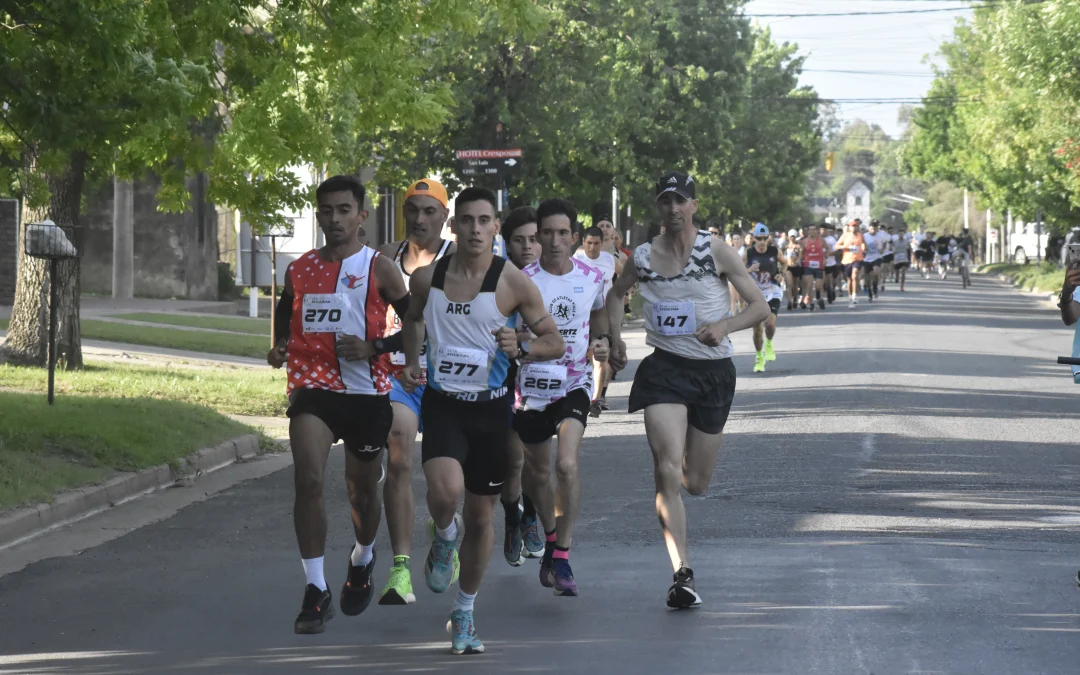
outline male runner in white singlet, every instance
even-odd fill
[[[429,532],[432,543],[425,566],[427,587],[440,594],[459,576],[458,544],[461,529],[460,582],[450,621],[453,654],[471,654],[485,651],[474,630],[473,604],[492,552],[493,542],[492,509],[505,481],[513,399],[506,382],[511,357],[525,364],[562,358],[566,346],[535,285],[518,269],[492,253],[492,241],[499,228],[494,193],[474,186],[457,196],[452,226],[457,236],[458,251],[414,272],[410,284],[413,295],[402,327],[407,364],[401,378],[407,392],[421,385],[421,350],[425,345],[428,379],[421,410],[423,426],[422,459],[428,488]],[[520,340],[516,328],[519,314],[537,338]],[[464,523],[455,509],[464,492]]]
[[[561,199],[547,199],[537,207],[538,237],[542,250],[540,259],[522,270],[539,288],[548,312],[553,318],[566,344],[566,354],[556,362],[524,364],[518,373],[516,385],[517,400],[514,429],[526,447],[526,468],[523,475],[524,490],[535,501],[546,535],[546,545],[540,568],[540,583],[562,596],[577,596],[578,590],[569,562],[569,553],[574,524],[579,510],[581,485],[578,473],[578,452],[587,421],[594,373],[588,355],[605,364],[608,354],[608,317],[604,309],[604,282],[602,272],[570,256],[577,237],[574,231],[578,212],[570,203]],[[553,489],[551,479],[551,437],[557,437],[556,469],[557,489]]]
[[[646,433],[654,458],[657,510],[674,573],[674,583],[667,592],[668,607],[685,608],[701,605],[688,555],[686,539],[686,515],[680,492],[682,487],[695,496],[704,493],[715,467],[723,430],[735,392],[736,376],[731,358],[734,351],[728,334],[762,323],[770,314],[769,306],[736,251],[720,240],[693,228],[693,217],[698,205],[694,180],[688,174],[675,171],[665,175],[656,183],[657,207],[666,231],[649,243],[639,245],[608,296],[610,328],[613,336],[612,365],[618,370],[626,365],[626,344],[620,339],[621,327],[615,303],[637,282],[644,304],[646,342],[656,350],[642,361],[636,372],[629,402],[629,412],[644,409]],[[744,310],[733,316],[728,280],[747,304]]]

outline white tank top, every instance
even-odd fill
[[[566,344],[566,351],[562,358],[554,361],[523,364],[519,370],[516,383],[517,405],[522,410],[542,410],[574,389],[584,389],[591,397],[593,385],[593,367],[587,356],[590,339],[590,324],[591,312],[604,308],[605,295],[602,271],[575,257],[571,271],[563,275],[550,274],[536,261],[523,268],[523,272],[535,283],[540,292],[547,310],[554,320]]]
[[[470,301],[460,302],[449,301],[444,292],[445,275],[453,254],[444,257],[435,264],[427,303],[424,312],[427,333],[426,352],[428,384],[438,391],[469,401],[482,401],[498,398],[509,392],[505,382],[510,362],[506,354],[497,348],[493,332],[501,327],[516,327],[517,315],[506,317],[499,311],[496,300],[496,290],[505,262],[502,258],[494,257],[477,295]]]
[[[616,262],[614,256],[609,253],[601,251],[599,257],[596,259],[589,258],[583,249],[579,249],[573,257],[584,262],[589,266],[597,269],[603,274],[605,295],[609,292],[613,284],[616,266]]]
[[[698,341],[694,334],[698,326],[727,318],[731,312],[731,300],[727,280],[719,275],[711,251],[711,235],[706,231],[698,231],[694,246],[687,264],[682,273],[674,277],[664,277],[652,271],[650,260],[652,242],[639,245],[635,250],[634,261],[645,312],[646,344],[689,359],[710,360],[729,358],[735,353],[730,339],[726,336],[717,347],[708,346]]]
[[[405,270],[403,257],[409,243],[406,239],[399,247],[394,257],[394,261],[397,265],[408,291],[411,277]],[[402,326],[400,318],[391,305],[387,313],[387,329],[385,338],[400,332]],[[405,357],[403,352],[392,352],[388,356],[392,369],[399,370],[406,365]],[[432,264],[444,256],[453,242],[442,239],[442,243],[435,257]]]

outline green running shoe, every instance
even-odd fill
[[[380,596],[379,605],[405,605],[413,603],[416,599],[412,589],[411,572],[408,565],[410,559],[406,556],[397,556],[390,573],[389,579]]]

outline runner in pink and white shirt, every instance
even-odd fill
[[[569,549],[580,502],[580,481],[577,470],[579,449],[588,417],[593,381],[593,370],[589,352],[602,363],[606,361],[610,345],[609,322],[604,306],[604,273],[584,261],[570,257],[578,236],[574,231],[578,213],[568,201],[548,198],[537,207],[537,236],[542,250],[540,259],[522,270],[539,288],[546,307],[556,323],[566,345],[565,355],[556,361],[523,363],[516,381],[517,401],[513,427],[525,446],[525,467],[522,477],[524,491],[533,501],[547,537],[540,568],[540,583],[562,596],[577,596],[577,588],[569,563]],[[551,478],[551,442],[552,436],[557,436],[558,486],[554,489]]]

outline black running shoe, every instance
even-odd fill
[[[1076,581],[1079,588],[1080,586],[1080,571],[1077,572]]]
[[[684,567],[674,574],[674,583],[669,589],[667,596],[667,606],[676,609],[682,609],[700,606],[702,601],[700,597],[696,592],[692,569]]]
[[[316,634],[324,632],[326,624],[334,615],[334,608],[331,594],[329,590],[321,590],[313,584],[306,584],[302,608],[295,622],[294,628],[296,634]]]
[[[794,310],[794,303],[793,301],[789,301],[787,305],[787,311],[789,311],[789,312]]]
[[[593,401],[590,405],[589,416],[595,418],[599,418],[601,414],[602,409],[598,401]]]
[[[347,579],[341,591],[340,602],[341,611],[348,616],[355,616],[361,614],[369,605],[373,597],[374,592],[372,577],[376,561],[376,556],[373,550],[372,560],[366,566],[352,566],[350,557],[348,568]]]
[[[826,309],[826,304],[824,299],[818,298],[817,301],[819,308],[823,310]]]
[[[805,302],[801,301],[800,300],[799,305],[800,309],[805,310],[807,309],[807,306]]]

